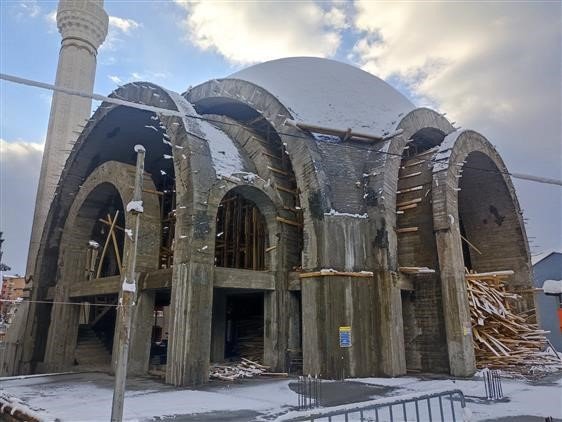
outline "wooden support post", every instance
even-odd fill
[[[110,230],[110,233],[115,253],[118,266],[119,274],[120,276],[122,273],[122,263],[117,240],[115,234],[114,230]],[[110,221],[112,225],[113,227],[115,222],[111,220],[111,218],[110,214],[107,214],[108,221]],[[117,213],[116,216],[117,218]],[[116,222],[116,217],[115,220]]]
[[[102,267],[103,261],[105,257],[109,243],[110,239],[112,233],[119,214],[119,210],[117,210],[113,221],[109,229],[109,232],[106,239],[100,258],[96,275],[96,278],[100,278]]]
[[[142,208],[126,206],[133,217],[135,226],[132,238],[127,235],[126,240],[129,244],[127,251],[127,272],[123,279],[122,289],[121,306],[120,312],[118,312],[118,352],[115,379],[115,385],[112,404],[111,421],[114,422],[122,421],[127,370],[132,315],[137,286],[135,280],[135,274],[138,234],[140,223],[140,215]],[[145,149],[140,145],[136,145],[134,149],[137,154],[135,181],[133,197],[133,201],[142,203],[142,193]]]

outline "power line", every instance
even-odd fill
[[[45,89],[66,94],[89,98],[99,101],[122,106],[129,107],[173,117],[188,118],[219,124],[237,126],[247,128],[248,127],[240,123],[225,122],[196,115],[185,114],[178,111],[134,102],[117,98],[79,91],[37,81],[6,74],[0,72],[0,79],[13,83]],[[562,186],[562,180],[520,173],[513,173],[505,171],[468,166],[464,165],[463,168],[481,171],[497,173],[511,176],[511,177],[532,182]],[[361,150],[384,155],[402,157],[402,154],[394,153],[356,146],[350,146],[338,144],[339,147],[347,148],[355,150]],[[280,135],[301,139],[309,139],[309,137],[284,132],[276,131]],[[437,160],[420,158],[419,161],[435,163]]]

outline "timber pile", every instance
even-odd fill
[[[213,364],[210,368],[210,379],[217,379],[225,381],[233,381],[244,378],[251,378],[255,376],[265,375],[266,376],[289,376],[285,373],[278,373],[268,372],[270,367],[266,366],[254,361],[248,359],[242,358],[240,362],[228,365],[226,364]]]
[[[258,361],[263,359],[264,351],[263,328],[263,317],[257,317],[255,318],[240,320],[236,322],[237,331],[239,334],[237,338],[239,355],[252,361]]]
[[[562,369],[562,362],[556,356],[543,352],[547,345],[547,340],[544,334],[548,333],[529,321],[534,316],[526,313],[517,314],[513,312],[509,301],[519,300],[520,296],[516,294],[507,292],[505,288],[507,278],[514,273],[511,271],[498,271],[498,272],[475,274],[466,274],[466,279],[471,316],[473,338],[477,367],[498,368],[526,373],[533,372],[543,372],[540,367],[552,366],[553,370]]]

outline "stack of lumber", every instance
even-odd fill
[[[237,321],[236,324],[238,335],[237,339],[238,343],[238,351],[240,356],[253,361],[258,361],[263,359],[264,350],[263,327],[263,317],[250,318]]]
[[[469,273],[465,274],[471,315],[472,329],[477,367],[499,368],[524,372],[531,367],[550,365],[562,367],[562,363],[556,356],[541,352],[546,348],[547,340],[545,336],[548,332],[540,329],[537,325],[529,322],[531,316],[526,313],[517,314],[512,310],[514,301],[520,300],[520,296],[505,290],[506,281],[513,272],[508,270],[488,273]]]
[[[247,359],[242,358],[241,362],[230,364],[213,364],[210,368],[210,379],[217,379],[225,381],[232,381],[243,378],[250,378],[264,374],[267,375],[272,373],[266,372],[270,369],[269,367]]]

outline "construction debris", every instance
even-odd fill
[[[288,373],[282,373],[268,372],[270,367],[248,359],[241,358],[241,361],[233,364],[213,364],[210,368],[210,379],[217,379],[225,381],[233,381],[244,378],[252,378],[255,376],[263,376],[288,377]]]
[[[548,343],[545,335],[549,332],[539,329],[537,324],[529,322],[534,318],[534,313],[515,314],[513,310],[514,301],[520,300],[520,295],[506,291],[506,281],[513,272],[509,270],[477,274],[468,272],[465,276],[466,280],[471,316],[472,330],[477,367],[482,368],[499,368],[527,374],[538,372],[548,372],[547,366],[551,371],[562,369],[562,361],[554,355],[544,352]]]

